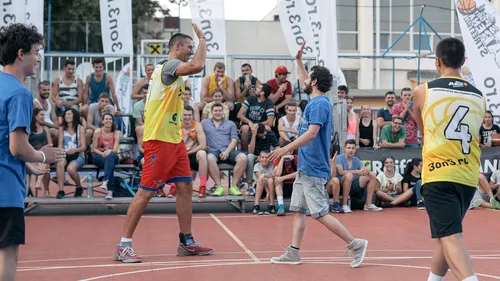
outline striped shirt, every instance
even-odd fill
[[[247,109],[246,118],[247,118],[254,123],[265,122],[268,118],[268,116],[274,116],[274,105],[272,101],[268,99],[264,101],[259,103],[257,96],[249,96],[244,102],[242,106]]]

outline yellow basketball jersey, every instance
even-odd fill
[[[215,73],[214,75],[213,73],[209,75],[209,85],[206,98],[211,98],[211,94],[214,90],[218,88],[217,82],[215,78]],[[228,77],[226,74],[222,83],[222,87],[225,89],[227,89],[227,83]]]
[[[422,183],[439,182],[453,182],[473,187],[477,186],[479,174],[481,151],[479,147],[479,130],[483,121],[485,112],[485,100],[481,92],[469,83],[458,77],[443,77],[426,83],[426,97],[422,111],[424,144],[422,152],[423,156]]]
[[[157,140],[176,144],[182,141],[181,124],[181,120],[184,105],[183,98],[185,87],[184,81],[182,77],[173,77],[174,81],[169,85],[163,84],[162,79],[163,68],[166,63],[157,65],[151,77],[148,91],[148,95],[145,106],[144,117],[144,141],[153,140]]]

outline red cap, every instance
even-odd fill
[[[288,72],[287,68],[284,66],[278,66],[275,71],[275,74],[288,74],[291,72]]]

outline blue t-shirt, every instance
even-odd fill
[[[19,128],[23,128],[27,134],[29,133],[33,107],[33,99],[30,93],[14,75],[4,73],[0,73],[0,87],[3,91],[0,95],[0,134],[2,137],[0,139],[0,179],[2,179],[0,185],[0,207],[13,207],[24,208],[24,202],[26,195],[25,177],[26,173],[25,162],[18,159],[11,154],[9,146],[10,133]]]
[[[341,154],[336,157],[336,165],[338,165],[342,166],[343,170],[359,170],[364,166],[358,157],[354,157],[352,159],[351,167],[348,166],[348,163],[345,154]],[[343,177],[337,174],[337,178],[341,179],[339,178]]]
[[[329,179],[330,177],[329,153],[330,149],[332,132],[332,105],[326,96],[318,96],[311,99],[304,111],[299,130],[299,137],[305,133],[309,128],[310,125],[317,124],[321,125],[321,127],[315,139],[314,139],[299,149],[298,169],[309,176],[324,178]]]

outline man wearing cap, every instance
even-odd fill
[[[288,74],[290,73],[285,66],[278,66],[275,71],[275,78],[270,80],[266,82],[272,89],[272,93],[268,98],[273,101],[275,106],[275,110],[278,112],[280,117],[285,115],[285,105],[292,100],[292,87],[291,82],[287,80]]]

